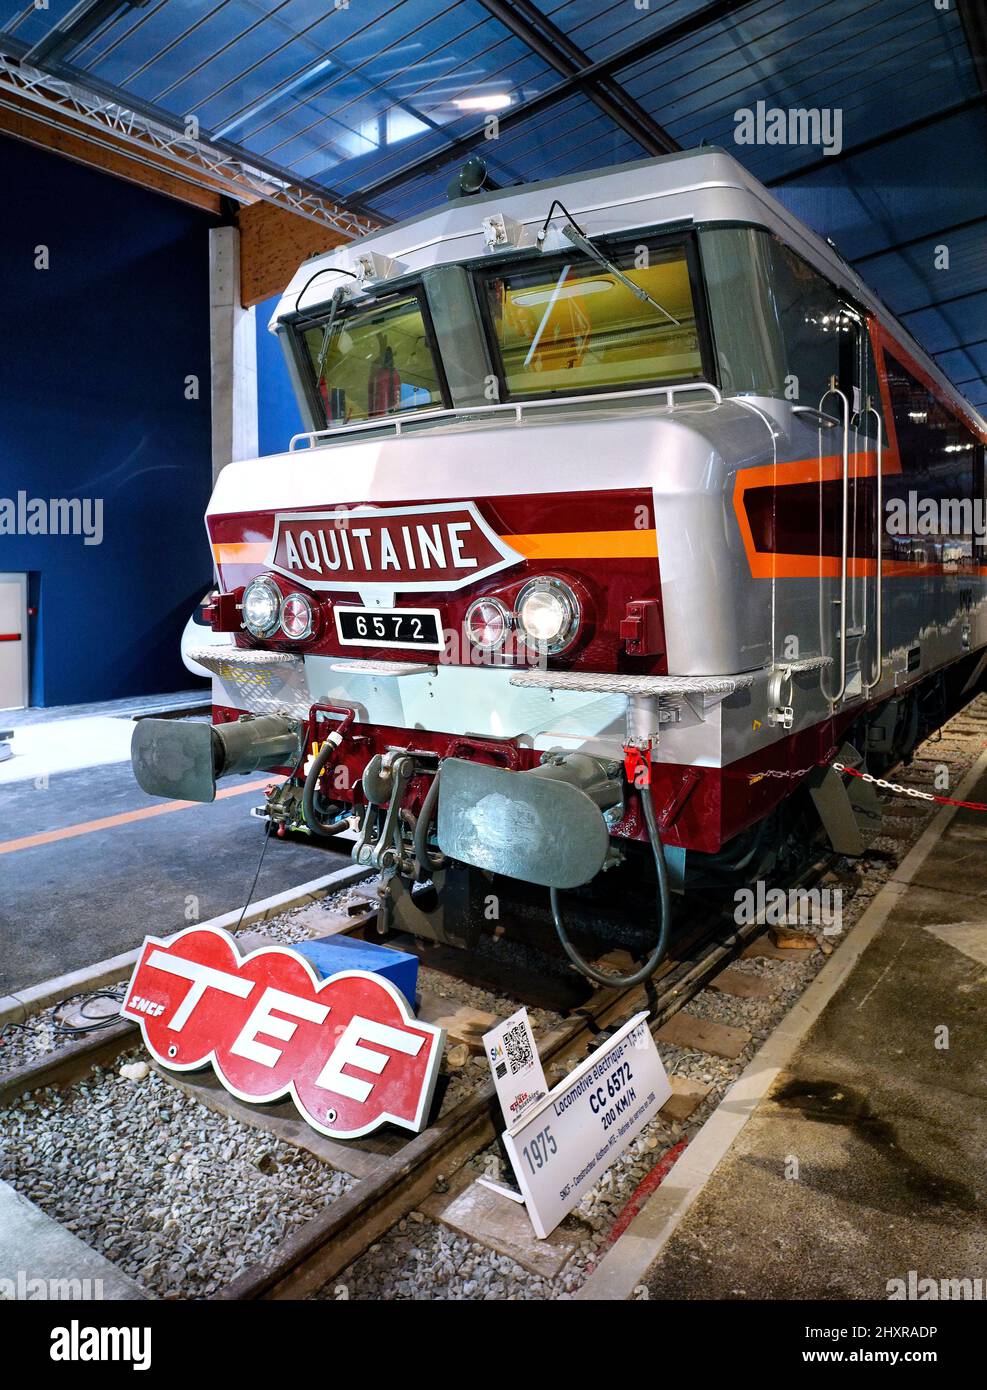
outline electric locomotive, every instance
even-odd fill
[[[210,801],[220,776],[263,769],[282,774],[264,808],[272,826],[328,838],[351,832],[355,859],[382,872],[382,922],[457,945],[475,939],[490,884],[522,883],[548,891],[558,932],[579,966],[599,978],[565,935],[567,895],[623,873],[657,883],[662,927],[641,976],[653,969],[667,940],[669,894],[697,875],[752,877],[778,856],[795,821],[813,807],[838,850],[861,852],[860,795],[833,766],[886,768],[975,691],[987,659],[984,539],[965,504],[983,504],[985,423],[835,250],[783,207],[725,151],[706,148],[557,181],[482,191],[304,263],[272,317],[306,426],[283,453],[225,467],[206,515],[217,581],[186,641],[186,660],[213,675],[213,726],[141,720],[132,749],[137,781],[152,794]],[[954,507],[951,526],[918,524],[915,500]]]

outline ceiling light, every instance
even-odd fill
[[[473,96],[457,98],[453,103],[458,109],[466,111],[484,111],[491,112],[501,110],[511,105],[511,96],[504,93],[485,93]]]

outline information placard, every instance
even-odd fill
[[[509,1127],[515,1126],[547,1094],[548,1088],[526,1008],[522,1008],[482,1036],[505,1121]]]
[[[606,1044],[589,1056],[503,1136],[536,1235],[545,1239],[626,1148],[671,1095],[671,1087],[647,1023],[646,1011],[632,1017]]]

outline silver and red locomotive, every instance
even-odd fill
[[[287,775],[267,801],[272,824],[321,836],[355,831],[357,861],[382,869],[385,920],[443,941],[469,937],[467,898],[495,878],[549,888],[557,927],[566,941],[560,896],[611,871],[658,882],[664,922],[649,971],[667,939],[668,892],[696,875],[756,874],[781,853],[794,819],[814,804],[838,849],[861,848],[854,804],[832,762],[890,766],[974,690],[987,659],[983,533],[985,424],[843,260],[724,152],[709,148],[568,179],[471,195],[302,265],[273,318],[308,429],[284,453],[226,467],[206,514],[218,582],[204,609],[211,642],[193,625],[186,658],[213,673],[213,727],[142,720],[134,742],[138,781],[154,794],[211,800],[217,776],[262,768]],[[940,501],[952,524],[919,524]]]

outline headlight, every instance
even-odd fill
[[[465,618],[465,625],[468,638],[472,645],[482,651],[496,651],[504,645],[512,623],[512,616],[502,603],[495,598],[479,598],[469,605]]]
[[[294,640],[302,640],[312,634],[314,623],[314,611],[312,603],[306,595],[297,592],[289,595],[281,602],[280,613],[280,625],[286,636]]]
[[[261,638],[269,636],[278,626],[281,603],[281,593],[274,581],[268,577],[260,577],[251,581],[245,588],[241,602],[241,614],[244,627],[255,637]]]
[[[515,606],[518,625],[529,644],[549,653],[555,653],[569,645],[578,631],[580,616],[578,600],[569,586],[557,579],[542,578],[530,581],[519,593]]]

